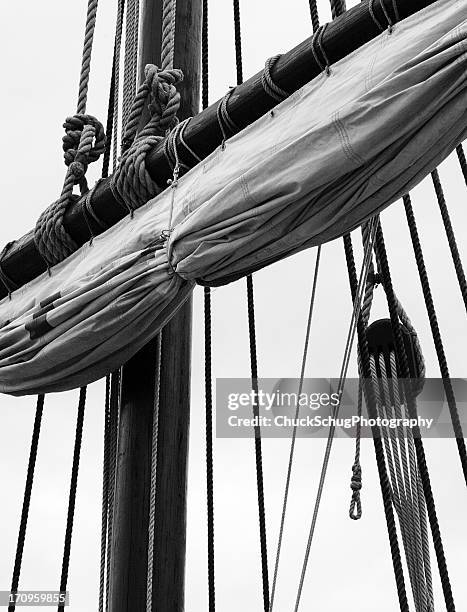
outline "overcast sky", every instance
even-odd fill
[[[0,54],[2,136],[0,151],[2,205],[1,244],[31,229],[40,212],[60,194],[64,173],[61,150],[62,122],[75,108],[86,2],[49,1],[40,3],[30,1],[3,3]],[[353,442],[339,439],[334,448],[303,595],[302,609],[337,612],[343,608],[365,612],[394,612],[397,602],[372,441],[363,440],[363,518],[358,522],[348,520]],[[215,440],[216,573],[218,609],[224,612],[262,609],[253,440]],[[20,587],[24,589],[58,589],[62,552],[78,392],[47,396]],[[307,251],[255,274],[259,374],[263,377],[297,377],[299,372],[315,252]],[[95,610],[98,592],[103,408],[103,383],[90,385],[85,423],[69,581],[73,612]],[[186,591],[186,612],[198,612],[207,608],[202,289],[194,294],[192,396],[189,478]],[[467,320],[430,181],[425,181],[412,194],[452,376],[467,377],[465,358]],[[36,399],[2,396],[0,404],[0,485],[4,496],[0,514],[0,590],[9,590]],[[311,376],[338,377],[350,315],[350,300],[342,240],[324,246],[307,373]],[[467,609],[465,516],[467,501],[454,440],[427,440],[426,448],[457,608]],[[298,440],[276,603],[277,612],[292,611],[324,447],[324,440]],[[311,33],[307,0],[256,0],[242,3],[245,76],[255,73],[269,56],[286,51]],[[395,203],[382,216],[396,291],[419,333],[429,376],[438,376],[437,363],[401,203]],[[248,377],[249,363],[245,282],[241,281],[213,291],[213,325],[214,377]],[[216,0],[211,7],[211,96],[216,100],[235,80],[231,0]],[[100,0],[88,112],[105,119],[114,23],[114,0]],[[289,443],[285,440],[268,440],[263,443],[268,540],[271,563],[275,550]],[[466,190],[455,157],[442,164],[441,173],[462,256],[467,256],[463,231],[467,222]],[[372,317],[388,316],[380,287],[377,292]],[[319,0],[322,21],[331,19],[326,0]],[[438,610],[444,609],[438,580],[434,571]],[[356,375],[355,358],[348,374]]]

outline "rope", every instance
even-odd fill
[[[82,61],[80,74],[78,100],[77,107],[77,114],[84,114],[86,111],[87,96],[88,92],[90,71],[90,67],[92,55],[92,50],[98,6],[98,0],[89,0],[88,2],[87,13],[83,46]]]
[[[119,370],[111,374],[110,387],[110,404],[109,427],[110,432],[109,441],[109,480],[108,503],[107,534],[106,577],[106,610],[109,611],[109,606],[110,576],[112,555],[113,518],[115,495],[116,465],[118,446],[118,433],[119,413],[120,391],[120,372]]]
[[[394,573],[400,608],[401,612],[409,612],[403,569],[392,505],[392,494],[387,472],[382,442],[376,428],[372,428],[374,448],[382,495]],[[360,360],[364,383],[364,390],[368,412],[373,419],[375,415],[375,398],[373,386],[366,383],[371,377],[371,371],[366,329],[361,316],[357,323],[357,328]],[[357,279],[351,238],[349,234],[345,234],[343,239],[350,285],[354,303],[358,292]]]
[[[104,606],[105,580],[106,556],[106,548],[108,520],[109,486],[110,450],[110,376],[106,377],[105,399],[104,428],[103,474],[102,493],[101,537],[100,560],[100,572],[99,591],[98,608],[99,612],[104,612]]]
[[[162,32],[161,55],[161,65],[163,70],[173,68],[174,52],[176,9],[176,2],[173,0],[164,0],[162,12]]]
[[[114,46],[115,68],[115,81],[113,105],[114,113],[112,135],[113,150],[112,161],[113,173],[116,170],[118,157],[118,149],[117,145],[118,139],[119,111],[120,77],[120,60],[123,29],[123,20],[125,5],[125,0],[118,0],[116,26]]]
[[[346,4],[345,0],[330,0],[332,14],[332,18],[334,19],[339,16],[346,11]]]
[[[455,269],[461,293],[466,310],[467,310],[467,283],[461,259],[446,202],[438,171],[436,168],[432,173],[432,179],[443,222]]]
[[[425,264],[423,252],[420,241],[416,222],[411,202],[410,196],[406,195],[403,199],[407,220],[421,284],[433,339],[438,360],[441,375],[449,408],[459,454],[465,481],[467,485],[467,455],[464,437],[453,389],[446,357],[435,308]]]
[[[263,599],[264,611],[268,612],[270,607],[266,525],[265,514],[263,469],[261,434],[260,426],[254,426],[254,433],[258,507],[262,577]],[[255,398],[257,398],[258,390],[258,376],[255,319],[254,294],[253,278],[251,274],[246,277],[247,289],[247,300],[250,354],[252,388]],[[240,9],[239,0],[233,0],[233,8],[236,66],[237,86],[243,82],[243,70]],[[230,122],[235,126],[228,116],[227,107],[227,100],[231,93],[231,90],[218,107],[218,117],[224,140],[223,147],[226,139],[222,121]],[[253,406],[253,417],[259,416],[259,409],[256,399]]]
[[[268,564],[267,557],[267,543],[265,513],[264,492],[263,470],[261,430],[259,425],[254,425],[254,432],[256,472],[257,480],[257,488],[259,523],[262,574],[263,596],[264,611],[268,612],[270,607],[269,592]],[[256,423],[259,422],[259,408],[256,399],[258,396],[258,376],[255,319],[254,294],[253,278],[252,275],[247,275],[247,295],[248,317],[250,349],[250,355],[252,387],[255,399],[253,406],[253,414]]]
[[[345,384],[357,323],[360,318],[361,304],[367,277],[369,271],[374,238],[376,226],[376,221],[374,217],[370,222],[370,227],[368,237],[368,241],[365,245],[364,256],[356,293],[353,297],[353,309],[348,332],[339,379],[337,394],[339,401],[337,405],[333,407],[332,416],[335,420],[339,412],[341,400]],[[332,423],[329,430],[314,507],[300,578],[294,610],[298,612],[312,543],[314,535],[328,467],[335,433],[335,425]]]
[[[123,96],[122,107],[122,125],[124,129],[127,123],[132,103],[136,93],[137,73],[138,34],[139,32],[139,0],[128,0],[127,5],[125,41],[124,66]]]
[[[266,94],[276,101],[280,102],[286,99],[290,94],[286,91],[278,86],[273,80],[271,75],[271,71],[274,67],[281,55],[277,55],[266,60],[265,65],[261,78],[261,83]]]
[[[38,395],[37,400],[36,410],[29,456],[26,480],[23,501],[16,551],[12,580],[11,585],[11,595],[17,594],[19,583],[28,520],[34,475],[41,425],[44,402],[44,395]],[[8,608],[8,612],[13,612],[16,608],[15,603],[11,603]]]
[[[295,424],[293,428],[289,456],[285,486],[282,508],[278,541],[274,569],[269,612],[272,612],[274,601],[280,560],[285,522],[291,478],[296,440],[297,429],[297,425]],[[305,336],[298,391],[297,398],[300,397],[302,391],[309,346],[310,333],[315,301],[321,253],[321,245],[317,249],[312,286]],[[300,406],[297,401],[294,424],[296,423],[299,416]]]
[[[454,612],[455,608],[443,544],[436,512],[436,508],[431,486],[430,478],[425,456],[424,447],[419,427],[415,425],[413,433],[419,471],[423,487],[432,534],[447,612]],[[376,239],[376,252],[383,277],[395,343],[397,362],[401,378],[409,379],[409,369],[400,327],[397,309],[397,304],[393,289],[389,266],[381,227],[379,224]],[[409,388],[406,400],[411,418],[417,418],[417,413],[415,399]]]
[[[89,83],[90,67],[98,4],[98,0],[89,0],[87,11],[79,85],[77,112],[73,117],[68,117],[64,123],[65,133],[63,140],[64,158],[67,170],[61,194],[58,200],[49,206],[41,215],[36,224],[34,237],[37,250],[45,262],[50,274],[50,266],[60,262],[73,252],[77,247],[76,243],[66,230],[63,223],[64,216],[73,198],[73,186],[79,183],[82,193],[87,192],[87,184],[84,177],[89,163],[96,161],[104,150],[105,144],[105,136],[103,128],[99,121],[94,117],[86,114],[86,106]]]
[[[213,416],[212,393],[212,333],[211,310],[211,297],[210,288],[204,287],[205,339],[205,396],[206,418],[206,474],[207,496],[207,517],[208,539],[208,576],[209,612],[215,612],[215,567],[214,544],[214,501],[213,478]]]
[[[349,517],[353,520],[359,520],[362,515],[362,508],[360,492],[362,487],[362,469],[360,460],[361,442],[361,427],[362,405],[362,399],[363,391],[361,381],[359,384],[358,393],[357,414],[359,418],[357,425],[355,444],[355,450],[354,461],[352,467],[352,476],[350,486],[352,493],[349,511]]]
[[[131,212],[144,204],[161,191],[146,169],[146,155],[156,144],[160,142],[167,131],[177,126],[178,122],[176,115],[180,106],[180,95],[176,89],[176,84],[182,80],[183,76],[182,71],[174,69],[162,70],[149,63],[145,69],[145,78],[136,95],[128,120],[123,140],[125,150],[119,166],[113,176],[111,187],[118,199],[123,202]],[[151,117],[147,124],[136,137],[137,128],[145,105],[148,100]]]
[[[147,589],[146,606],[146,612],[152,612],[153,608],[152,595],[154,564],[154,549],[155,527],[156,502],[157,482],[157,463],[158,441],[159,411],[160,383],[160,379],[162,356],[162,336],[160,332],[157,336],[157,366],[155,374],[156,390],[155,388],[153,415],[151,451],[151,474],[150,489],[149,512],[148,541]]]
[[[467,186],[467,162],[462,144],[460,144],[456,149],[456,151],[461,169],[466,184]]]
[[[210,287],[204,287],[204,324],[205,346],[205,375],[206,447],[206,496],[207,518],[207,536],[208,592],[208,612],[215,612],[216,607],[215,598],[215,561],[214,484],[213,439],[213,414],[212,391],[212,316],[211,291]],[[209,21],[208,16],[209,4],[208,0],[203,0],[202,35],[202,109],[208,108],[209,103]]]
[[[312,23],[313,32],[316,32],[319,27],[319,16],[318,11],[317,4],[316,0],[309,0],[310,15]]]
[[[69,497],[66,527],[65,538],[60,585],[60,593],[65,595],[67,585],[70,557],[76,496],[80,457],[86,398],[86,387],[82,387],[80,390],[77,419],[72,469]],[[58,612],[64,612],[64,604],[58,604]]]

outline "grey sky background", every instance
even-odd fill
[[[86,2],[27,2],[3,4],[0,49],[2,140],[0,151],[2,210],[0,240],[3,244],[31,229],[38,215],[60,192],[64,174],[61,149],[62,121],[75,110]],[[363,612],[392,612],[398,608],[372,441],[363,439],[363,518],[357,523],[348,518],[353,441],[337,440],[334,448],[300,609],[336,612],[342,609]],[[216,572],[218,609],[224,612],[262,609],[253,440],[215,440]],[[50,395],[46,400],[20,589],[58,589],[67,505],[78,392]],[[298,377],[315,254],[309,250],[255,274],[259,375],[265,377]],[[72,612],[96,609],[98,586],[104,386],[101,382],[89,386],[69,580]],[[202,289],[194,292],[192,396],[189,472],[186,595],[186,612],[197,612],[207,608]],[[467,377],[464,353],[467,321],[430,180],[413,191],[413,200],[452,376]],[[0,483],[2,494],[0,517],[0,591],[10,585],[36,399],[2,396],[0,404]],[[324,246],[307,372],[311,376],[338,376],[351,312],[351,304],[341,239]],[[458,610],[467,609],[465,520],[467,500],[454,440],[428,440],[426,450]],[[280,612],[292,611],[324,449],[325,440],[298,440],[275,609]],[[307,0],[242,2],[245,76],[255,73],[269,56],[286,51],[311,33]],[[429,376],[438,376],[437,364],[402,205],[396,202],[382,216],[396,291],[419,333]],[[213,325],[214,377],[248,377],[249,363],[245,280],[213,291]],[[211,2],[211,100],[218,99],[235,80],[231,2],[226,0]],[[88,111],[105,120],[116,2],[100,0]],[[268,440],[263,443],[269,553],[271,569],[275,551],[289,444],[287,440]],[[442,164],[441,174],[464,262],[467,256],[463,231],[467,221],[466,190],[455,157]],[[376,292],[372,319],[387,315],[381,287]],[[321,21],[331,20],[327,0],[319,0]],[[433,557],[437,609],[444,609]],[[362,255],[357,233],[353,238],[359,261]],[[348,375],[356,375],[355,353]],[[90,178],[98,177],[99,168],[89,171]]]

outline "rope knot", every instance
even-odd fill
[[[105,147],[105,135],[103,126],[96,118],[90,115],[78,114],[66,119],[63,125],[65,132],[63,139],[64,162],[79,181],[86,171],[89,164],[97,160],[103,152]]]
[[[183,80],[183,74],[181,70],[177,69],[160,69],[156,66],[152,64],[148,64],[145,69],[146,84],[148,88],[149,102],[148,106],[151,117],[155,117],[159,118],[159,128],[162,134],[173,128],[177,125],[178,121],[176,116],[180,107],[180,95],[175,86]]]
[[[362,486],[362,473],[361,466],[358,464],[354,464],[352,467],[352,476],[350,486],[353,492],[357,492],[361,490]]]
[[[352,494],[349,511],[349,515],[352,520],[359,520],[362,515],[362,506],[361,502],[360,491],[362,487],[362,474],[361,465],[358,463],[354,463],[352,467],[352,475],[350,487],[352,490]]]

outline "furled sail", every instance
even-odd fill
[[[274,113],[266,115],[234,137],[180,179],[176,188],[167,190],[63,262],[54,267],[50,278],[46,273],[0,302],[0,391],[21,394],[65,390],[92,382],[122,364],[158,331],[188,296],[195,282],[221,285],[305,248],[331,240],[351,230],[407,192],[445,158],[467,135],[467,5],[465,1],[440,0],[397,25],[392,33],[385,32],[333,66],[330,75],[322,74],[276,107]],[[172,230],[167,244],[165,238],[171,218]]]

